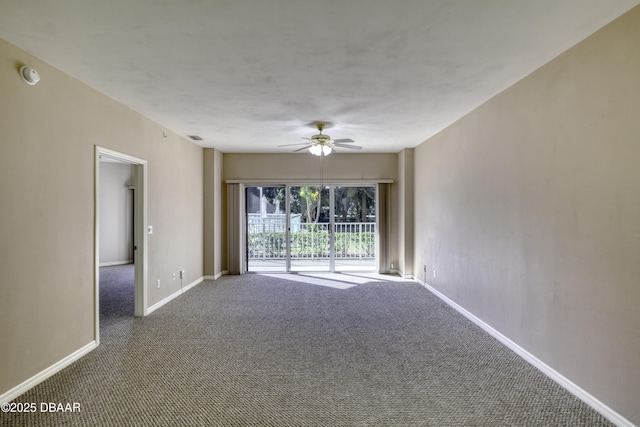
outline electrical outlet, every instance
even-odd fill
[[[427,267],[425,264],[423,267],[424,272],[426,273],[427,271]]]
[[[180,270],[180,278],[183,279],[184,279],[186,274],[185,270]]]
[[[433,272],[433,277],[434,279],[437,278],[437,270],[434,269]]]
[[[175,280],[176,278],[176,273],[174,273],[176,272],[172,273],[172,280]]]
[[[160,287],[160,280],[159,278],[156,282],[156,288],[159,289]]]

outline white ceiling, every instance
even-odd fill
[[[325,132],[336,138],[351,138],[364,147],[363,152],[396,152],[420,143],[637,4],[640,0],[187,0],[0,0],[0,37],[16,45],[179,134],[202,136],[200,145],[228,152],[289,152],[291,147],[275,149],[277,145],[296,143],[315,133],[310,123],[320,120],[334,124]]]

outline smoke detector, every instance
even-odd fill
[[[38,72],[34,69],[27,65],[23,65],[19,70],[19,74],[24,82],[30,85],[34,85],[39,82],[40,76]]]

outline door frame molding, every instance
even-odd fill
[[[94,303],[95,325],[95,340],[99,345],[99,274],[100,234],[99,230],[100,222],[100,203],[99,199],[100,193],[100,165],[102,157],[133,165],[134,199],[134,220],[133,224],[134,234],[134,239],[137,248],[134,252],[134,267],[135,275],[134,294],[135,303],[134,316],[141,317],[148,315],[147,286],[146,288],[148,270],[147,231],[147,161],[127,154],[96,145],[94,160],[94,275],[95,297]]]

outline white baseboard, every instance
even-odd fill
[[[124,261],[117,261],[100,263],[99,266],[100,267],[114,266],[121,265],[133,264],[135,262],[132,260],[128,260]]]
[[[222,271],[220,272],[219,272],[214,275],[212,275],[204,276],[204,280],[212,280],[214,281],[218,279],[224,275],[228,275],[228,271]]]
[[[189,290],[199,284],[204,280],[204,276],[203,276],[184,286],[155,304],[147,308],[146,316],[160,308],[172,300],[176,298]]]
[[[200,277],[200,278],[183,287],[182,289],[182,293],[184,293],[191,289],[202,282],[203,280],[204,282],[204,277]]]
[[[416,277],[416,281],[422,285],[433,294],[470,320],[516,353],[554,381],[584,402],[617,426],[622,427],[634,427],[634,424],[619,414],[595,397],[543,362],[492,327],[422,280]]]
[[[24,393],[33,387],[42,382],[63,369],[79,359],[94,349],[98,346],[97,342],[94,340],[39,373],[1,395],[0,396],[0,403],[6,403],[11,401]]]
[[[410,280],[414,280],[415,278],[413,274],[405,274],[398,269],[396,268],[389,270],[389,274],[391,274],[399,276],[404,279]]]

